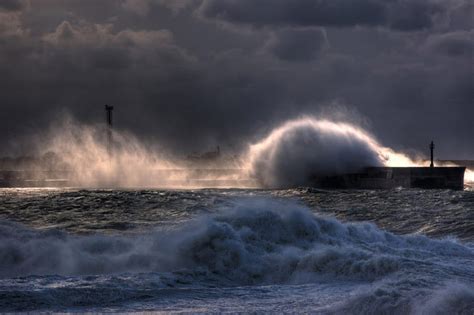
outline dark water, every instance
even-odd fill
[[[131,190],[6,189],[0,190],[0,311],[118,312],[141,311],[220,313],[224,312],[303,313],[474,314],[474,192],[441,190],[329,191],[302,188],[291,190],[197,190],[193,191]]]

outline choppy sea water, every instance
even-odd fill
[[[384,191],[327,191],[308,188],[289,190],[104,190],[50,189],[0,189],[0,312],[32,311],[55,312],[123,312],[142,311],[198,313],[248,312],[267,313],[378,314],[474,314],[474,191],[426,190],[405,189]]]

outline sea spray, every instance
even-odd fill
[[[221,187],[254,187],[277,188],[311,185],[311,178],[315,176],[335,175],[359,171],[368,166],[388,166],[393,167],[422,166],[426,164],[419,158],[413,158],[380,144],[373,135],[360,127],[349,123],[328,120],[321,118],[308,116],[288,121],[275,128],[265,137],[259,141],[249,145],[247,150],[237,156],[204,164],[191,162],[183,157],[177,157],[167,152],[165,148],[148,146],[131,134],[123,131],[113,131],[112,151],[110,153],[105,137],[106,131],[102,125],[93,126],[80,124],[71,119],[66,119],[59,127],[55,128],[48,139],[41,142],[42,152],[54,152],[58,158],[57,164],[52,166],[69,172],[69,185],[83,187],[153,187],[184,188],[211,187],[216,184]],[[467,169],[465,177],[465,183],[474,182],[473,172]],[[225,171],[214,172],[220,169]]]
[[[343,122],[337,122],[311,117],[304,117],[296,120],[289,121],[276,128],[266,137],[259,142],[250,146],[247,156],[248,166],[252,175],[265,187],[289,187],[309,185],[313,176],[320,176],[335,175],[359,171],[368,166],[414,166],[418,163],[403,154],[398,153],[389,148],[381,146],[376,139],[366,131],[354,125]]]
[[[70,117],[65,117],[63,121],[52,129],[47,137],[39,142],[41,146],[39,151],[43,153],[53,153],[57,160],[55,164],[51,166],[53,170],[67,171],[68,185],[76,187],[152,187],[185,188],[207,187],[210,181],[220,181],[220,185],[225,187],[227,181],[238,187],[243,173],[233,172],[219,172],[215,169],[239,169],[239,161],[235,159],[229,159],[223,158],[212,162],[214,164],[198,163],[183,156],[174,155],[156,143],[152,146],[140,140],[129,132],[117,130],[110,131],[104,125],[88,125],[79,123]],[[111,143],[106,139],[107,132],[111,132]]]
[[[111,131],[104,126],[80,124],[71,118],[67,117],[59,125],[51,130],[49,137],[42,142],[43,152],[54,152],[64,164],[66,169],[70,171],[69,178],[73,186],[96,187],[145,186],[151,182],[150,177],[145,174],[154,169],[162,169],[175,168],[175,165],[165,158],[163,154],[158,154],[144,144],[131,134],[123,131]],[[106,135],[111,132],[111,138],[110,151]],[[160,179],[164,182],[167,179]]]

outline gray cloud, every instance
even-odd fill
[[[192,4],[196,0],[123,0],[122,7],[135,13],[142,16],[149,15],[150,11],[153,6],[160,6],[165,7],[171,9],[175,13],[184,8]]]
[[[345,104],[371,121],[371,129],[383,143],[396,148],[426,150],[426,143],[434,139],[441,157],[473,157],[472,135],[474,128],[470,118],[474,115],[472,69],[468,53],[472,41],[467,20],[456,20],[462,13],[463,0],[446,1],[441,8],[429,1],[360,1],[360,5],[347,1],[271,1],[273,6],[261,7],[257,1],[187,1],[177,8],[168,1],[147,1],[146,11],[135,11],[128,7],[135,1],[76,1],[45,0],[32,2],[21,10],[0,12],[0,106],[1,110],[0,143],[4,152],[19,145],[19,138],[42,134],[61,112],[68,111],[82,123],[104,122],[103,104],[115,105],[115,128],[130,130],[149,143],[160,143],[180,154],[209,149],[218,144],[226,151],[242,149],[250,141],[256,141],[276,124],[302,114],[319,113],[326,104],[336,102]],[[253,26],[237,32],[214,21]],[[316,3],[325,8],[316,12],[312,5]],[[400,33],[400,29],[421,31]]]
[[[232,0],[204,0],[199,12],[207,18],[216,19],[238,24],[247,24],[259,27],[267,25],[292,26],[329,26],[340,27],[367,26],[380,26],[403,31],[417,30],[432,27],[433,19],[436,14],[442,13],[443,8],[434,1],[424,0],[392,0],[388,1],[380,0],[303,0],[299,1],[285,0],[265,0],[261,1],[243,0],[238,1]]]
[[[24,0],[2,0],[0,3],[0,10],[11,11],[16,11],[20,10],[25,7],[26,4]]]
[[[294,61],[308,61],[314,59],[324,49],[328,47],[328,43],[325,32],[320,29],[308,29],[302,30],[284,29],[272,33],[269,40],[265,43],[265,50],[283,60]]]
[[[472,60],[474,56],[474,30],[470,31],[458,31],[437,35],[430,36],[427,41],[426,46],[429,49],[437,53],[449,56],[458,57],[466,56]]]
[[[388,27],[396,30],[407,31],[414,31],[432,27],[434,22],[433,21],[436,16],[446,11],[446,7],[440,6],[437,2],[426,0],[397,0],[392,4],[387,6],[386,12],[388,16],[386,22]]]
[[[449,8],[449,20],[448,22],[451,29],[456,30],[469,30],[474,28],[474,21],[473,17],[474,11],[474,3],[469,0],[450,0],[451,4],[452,4]]]
[[[149,0],[125,0],[122,5],[124,9],[129,10],[139,15],[146,15],[149,13],[151,4]]]

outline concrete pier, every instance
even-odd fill
[[[465,167],[367,167],[359,172],[332,176],[315,176],[311,178],[310,186],[329,189],[391,189],[399,187],[408,188],[439,189],[449,189],[462,190],[464,186],[464,177]],[[164,169],[162,170],[149,170],[145,173],[150,177],[150,182],[145,181],[144,185],[152,186],[155,182],[160,183],[160,178],[166,185],[177,186],[216,187],[259,187],[253,178],[241,178],[242,170],[238,169]],[[75,186],[72,171],[24,171],[0,171],[0,187],[56,187]]]
[[[400,187],[407,188],[440,189],[449,189],[462,190],[464,187],[464,177],[465,167],[368,167],[363,170],[356,173],[332,176],[312,177],[312,186],[323,188],[362,189],[388,189]]]

